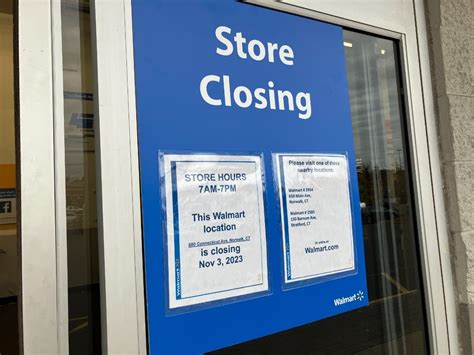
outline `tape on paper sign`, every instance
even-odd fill
[[[242,297],[269,292],[267,265],[266,235],[262,175],[262,158],[257,155],[176,154],[161,154],[162,191],[165,203],[164,210],[166,230],[166,246],[168,285],[168,306],[170,311],[190,306],[201,307],[215,301],[228,302]]]

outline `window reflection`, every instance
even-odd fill
[[[384,352],[411,353],[417,348],[417,353],[427,352],[425,337],[423,304],[416,248],[416,233],[413,222],[414,217],[403,133],[402,103],[395,42],[357,33],[346,31],[345,40],[354,44],[352,48],[346,47],[346,60],[350,87],[351,107],[358,172],[364,234],[367,275],[371,304],[381,303],[380,324],[383,328],[385,342],[379,346]]]
[[[95,151],[95,125],[91,41],[91,29],[89,7],[89,2],[82,0],[62,0],[63,69],[64,83],[64,120],[65,134],[67,229],[68,247],[69,318],[69,354],[99,354],[101,349],[100,305],[97,216],[96,160]]]

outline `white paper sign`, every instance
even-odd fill
[[[261,160],[259,156],[188,154],[184,155],[164,154],[162,158],[166,201],[166,221],[168,268],[169,309],[187,306],[260,292],[268,290],[266,239]]]
[[[355,270],[353,230],[348,175],[348,164],[345,155],[289,154],[275,154],[275,160],[279,186],[283,239],[285,283],[291,283]]]

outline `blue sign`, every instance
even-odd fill
[[[231,0],[213,1],[133,0],[133,15],[137,102],[149,344],[151,354],[201,354],[312,322],[367,305],[367,293],[359,199],[342,31],[340,27]],[[170,285],[185,285],[185,262],[191,258],[173,252],[174,245],[183,245],[180,240],[173,242],[172,233],[180,218],[194,214],[184,206],[173,207],[169,200],[197,201],[204,197],[196,192],[200,184],[192,185],[197,197],[187,200],[181,195],[189,193],[187,176],[205,179],[210,196],[218,196],[217,192],[238,195],[251,179],[222,184],[212,179],[229,172],[241,177],[252,172],[241,171],[229,162],[230,156],[246,160],[257,154],[262,156],[261,181],[254,180],[255,195],[263,199],[265,232],[258,255],[262,255],[268,271],[260,277],[269,281],[264,288],[246,294],[246,298],[211,298],[197,303],[185,312],[170,313],[170,309],[182,309],[180,303],[181,293],[194,291],[180,288],[174,304],[170,300]],[[350,208],[344,217],[350,227],[339,230],[340,241],[307,239],[311,245],[291,245],[291,236],[308,235],[306,227],[334,217],[333,207],[345,195]],[[354,258],[344,265],[343,260],[332,269],[325,270],[312,262],[313,257],[336,251]],[[221,291],[207,279],[187,277],[195,281],[196,295],[215,294]],[[200,178],[195,170],[214,153],[221,163],[203,168]],[[321,182],[329,191],[340,190],[340,194],[317,195],[313,184]],[[231,214],[233,218],[251,215],[243,209],[261,205],[256,196],[252,203]],[[285,244],[293,250],[304,249],[305,258],[289,254]],[[298,180],[298,175],[318,172],[317,179]],[[308,218],[288,225],[285,215],[292,217],[299,219],[304,212]],[[179,274],[170,259],[174,255],[180,255]],[[207,220],[208,212],[193,216],[196,221]],[[167,160],[158,158],[162,152],[174,152]],[[252,221],[242,225],[256,230],[259,224]],[[317,164],[333,165],[343,168],[330,170]],[[220,194],[219,203],[234,204]],[[331,223],[324,223],[325,233],[331,234]],[[207,259],[195,265],[207,265],[216,259]],[[180,238],[188,229],[179,224]],[[295,204],[282,209],[282,193],[287,204]],[[320,212],[316,209],[325,201],[329,203]],[[200,156],[195,159],[188,159],[192,152]],[[220,211],[217,215],[228,215],[229,211]],[[241,261],[236,254],[232,262]],[[307,181],[299,187],[296,181]],[[181,282],[170,282],[174,276]],[[336,174],[338,179],[324,175]],[[200,255],[207,258],[206,249]],[[285,273],[291,263],[291,273]]]

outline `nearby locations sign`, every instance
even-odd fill
[[[289,329],[368,305],[360,209],[342,31],[340,27],[232,0],[177,1],[173,0],[134,0],[132,4],[143,223],[149,345],[150,354],[200,354]]]
[[[355,271],[355,257],[347,159],[345,155],[289,154],[276,154],[276,160],[282,223],[285,284],[307,280],[319,281],[324,277],[339,277]]]
[[[166,210],[169,305],[170,309],[250,294],[268,290],[267,260],[261,161],[260,156],[165,154],[162,157],[162,169],[166,201]]]

